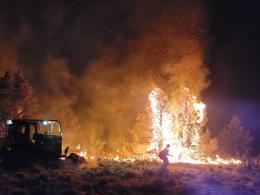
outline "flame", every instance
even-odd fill
[[[206,107],[206,105],[204,103],[200,102],[199,103],[195,102],[193,105],[194,109],[197,110],[199,118],[198,117],[197,123],[201,123],[204,119],[204,110]]]
[[[118,161],[120,160],[120,157],[117,155],[116,155],[113,160]]]
[[[122,162],[133,162],[136,160],[158,161],[157,155],[167,144],[171,145],[169,152],[170,153],[169,160],[172,163],[176,163],[180,162],[184,163],[201,164],[216,164],[214,165],[222,164],[226,165],[233,164],[241,164],[241,161],[237,159],[223,159],[218,155],[213,159],[202,154],[200,150],[203,145],[201,142],[201,138],[203,123],[205,120],[206,105],[202,102],[198,101],[197,97],[191,94],[189,88],[184,88],[182,101],[179,106],[173,107],[165,94],[161,89],[156,88],[149,94],[148,98],[150,102],[152,121],[152,136],[149,147],[146,149],[149,151],[155,151],[147,156],[135,157],[123,157],[119,155],[119,151],[117,148],[115,156],[104,157],[104,159]],[[79,155],[87,160],[92,160],[96,158],[93,156],[88,156],[86,151],[81,148],[79,143],[76,148]]]
[[[192,163],[197,164],[240,164],[242,161],[234,159],[227,160],[220,158],[217,154],[214,160],[209,157],[205,157],[201,154],[200,149],[202,146],[200,142],[200,138],[202,131],[202,124],[205,119],[205,112],[206,106],[203,102],[199,102],[196,96],[191,95],[189,88],[184,88],[184,95],[182,105],[178,110],[174,109],[169,103],[167,97],[161,89],[156,88],[149,94],[148,98],[150,102],[152,117],[152,138],[148,150],[154,150],[158,152],[168,144],[172,145],[170,146],[169,153],[174,156],[169,156],[169,161],[173,163],[176,162]],[[156,154],[150,156],[151,158],[155,158],[158,156]]]
[[[80,150],[81,148],[80,144],[79,143],[76,147],[77,150]]]
[[[80,156],[85,158],[86,160],[87,158],[87,152],[82,150],[82,152],[81,150],[79,156],[80,154]]]

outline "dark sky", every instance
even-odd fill
[[[1,40],[6,40],[10,43],[16,45],[16,50],[18,54],[18,61],[28,70],[32,67],[39,66],[38,71],[30,73],[35,75],[33,81],[35,87],[42,87],[40,68],[50,54],[58,57],[65,58],[68,62],[70,71],[75,75],[80,75],[85,65],[98,57],[103,47],[111,47],[121,49],[125,40],[138,39],[147,29],[141,25],[147,23],[155,17],[157,12],[152,13],[146,10],[141,19],[137,16],[133,0],[125,1],[112,0],[108,1],[99,0],[95,1],[72,0],[56,1],[39,0],[35,1],[1,1],[0,11],[1,27],[0,25]],[[210,77],[211,85],[203,94],[203,100],[208,104],[209,126],[217,131],[228,122],[233,114],[237,114],[241,119],[244,126],[249,129],[258,138],[260,134],[260,123],[258,119],[260,115],[260,67],[260,37],[260,2],[256,0],[243,1],[227,0],[201,1],[208,10],[207,16],[209,24],[208,51],[206,59],[211,72]],[[151,10],[164,9],[162,5],[167,4],[170,0],[164,0],[157,3],[153,3]]]
[[[230,97],[248,98],[252,99],[259,100],[260,94],[256,89],[260,86],[260,82],[258,74],[258,68],[260,60],[259,55],[260,40],[259,36],[260,28],[259,26],[260,22],[260,2],[252,0],[245,3],[244,1],[217,1],[211,4],[211,13],[212,17],[211,22],[211,28],[213,43],[209,61],[212,69],[212,79],[215,81],[212,86],[229,94]]]
[[[220,128],[229,120],[231,115],[235,114],[239,116],[244,126],[254,134],[256,147],[259,148],[260,126],[259,118],[260,114],[260,79],[259,75],[260,71],[260,23],[260,2],[256,0],[244,1],[224,1],[220,0],[210,4],[211,24],[212,43],[209,58],[209,63],[211,71],[211,75],[212,85],[204,92],[205,100],[208,104],[209,118],[209,127]]]

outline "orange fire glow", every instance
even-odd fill
[[[160,88],[154,88],[148,96],[150,102],[152,126],[152,136],[149,147],[146,149],[149,151],[155,151],[151,154],[147,155],[143,155],[139,157],[121,157],[118,149],[112,157],[103,157],[106,159],[117,161],[133,162],[133,161],[137,160],[159,161],[158,155],[159,151],[163,149],[167,144],[171,145],[169,152],[170,153],[169,160],[172,163],[177,163],[208,164],[216,164],[214,165],[222,164],[226,165],[231,164],[237,165],[242,163],[237,159],[223,159],[217,154],[214,159],[201,152],[201,147],[205,147],[201,141],[202,130],[205,123],[206,109],[206,105],[202,102],[198,101],[198,97],[191,95],[189,88],[183,88],[183,99],[178,108],[174,107],[170,102],[165,93]],[[88,156],[86,150],[83,150],[79,144],[76,148],[79,155],[87,160],[92,160],[96,158],[93,156]]]
[[[216,159],[212,159],[209,157],[205,157],[205,155],[201,153],[200,148],[204,146],[200,141],[200,137],[202,133],[202,129],[205,118],[205,110],[206,106],[203,102],[199,102],[196,97],[190,94],[190,90],[188,88],[184,88],[184,99],[181,107],[177,110],[171,106],[167,97],[161,89],[155,88],[149,95],[152,117],[152,138],[148,150],[154,150],[158,152],[168,144],[171,145],[169,153],[174,155],[169,157],[170,163],[179,162],[199,164],[239,164],[242,162],[240,160],[230,159],[223,159],[216,155]],[[156,158],[155,154],[150,158]]]

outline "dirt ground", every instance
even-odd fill
[[[237,166],[228,166],[177,164],[172,164],[168,167],[168,171],[161,170],[159,162],[137,161],[132,163],[111,161],[112,160],[102,160],[87,162],[80,165],[76,165],[70,162],[63,161],[59,163],[53,163],[43,166],[38,164],[30,165],[25,168],[7,169],[0,166],[0,194],[71,194],[69,195],[77,194],[219,194],[223,195],[230,194],[239,194],[243,195],[248,194],[260,194],[260,169],[248,169]]]

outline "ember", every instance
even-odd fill
[[[184,88],[181,102],[177,106],[176,102],[171,102],[165,93],[160,88],[154,88],[148,96],[150,102],[151,120],[151,125],[152,135],[149,146],[145,155],[123,157],[119,155],[119,151],[117,148],[116,153],[102,158],[115,161],[133,162],[137,160],[155,161],[159,161],[158,154],[167,144],[171,144],[170,153],[174,156],[169,157],[170,163],[179,163],[206,164],[241,164],[241,160],[230,158],[232,159],[224,159],[215,153],[215,158],[211,158],[205,151],[206,146],[202,139],[203,133],[203,127],[205,126],[206,106],[203,102],[198,101],[197,97],[191,94],[189,88]],[[86,159],[94,159],[94,156],[88,156],[86,151],[81,148],[80,144],[77,145],[78,154]]]
[[[217,154],[215,160],[205,156],[202,151],[203,143],[201,143],[201,136],[205,118],[205,111],[206,105],[203,103],[198,101],[196,96],[193,96],[190,92],[189,88],[184,88],[183,93],[183,101],[179,107],[179,109],[173,108],[166,95],[161,89],[155,88],[149,95],[150,102],[152,115],[152,137],[150,147],[147,149],[151,150],[155,150],[157,153],[168,144],[171,144],[170,153],[175,154],[169,158],[170,162],[179,162],[201,164],[239,164],[242,162],[240,160],[230,159],[231,160],[222,159]],[[156,158],[156,154],[149,156],[152,158]]]

